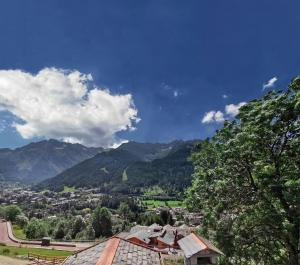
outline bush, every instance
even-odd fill
[[[5,255],[9,255],[10,251],[11,250],[6,248],[2,250],[2,253]]]

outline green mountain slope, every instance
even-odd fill
[[[153,186],[159,185],[170,194],[180,191],[189,184],[191,180],[192,166],[188,159],[194,145],[193,141],[183,142],[185,141],[176,141],[169,144],[152,144],[131,142],[122,145],[116,149],[103,152],[90,159],[84,161],[65,171],[53,178],[45,180],[35,187],[39,189],[43,189],[62,190],[64,186],[87,187],[99,187],[102,192],[135,193],[141,193],[146,189]]]

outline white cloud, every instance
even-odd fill
[[[219,122],[223,122],[224,120],[224,114],[220,111],[210,111],[206,113],[205,114],[202,120],[202,123],[208,123]]]
[[[174,98],[175,97],[178,97],[179,95],[178,91],[176,89],[173,93]]]
[[[204,117],[202,119],[202,123],[220,123],[225,121],[225,119],[229,119],[234,117],[235,116],[239,113],[239,108],[247,103],[243,102],[241,102],[241,103],[234,105],[236,104],[230,104],[225,106],[225,114],[221,111],[215,111],[213,110],[205,113]]]
[[[224,94],[223,93],[222,98],[227,99],[228,97],[228,95]]]
[[[53,138],[75,143],[81,143],[90,146],[112,146],[124,141],[116,137],[116,133],[125,130],[130,130],[134,129],[134,123],[139,121],[131,94],[121,95],[112,95],[109,90],[95,87],[88,89],[92,84],[92,76],[81,73],[75,70],[69,71],[53,68],[44,68],[35,75],[18,70],[0,70],[0,109],[8,111],[13,114],[22,121],[13,123],[13,125],[23,138],[29,139],[35,137],[40,137]]]
[[[275,84],[278,79],[276,76],[267,81],[267,83],[264,83],[263,86],[263,90],[274,87]]]
[[[230,104],[225,106],[225,110],[226,114],[232,117],[236,116],[239,112],[239,108],[247,103],[245,102],[241,102],[241,103],[234,105],[236,104]]]

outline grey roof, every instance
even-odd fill
[[[131,233],[129,234],[135,233],[142,230],[148,230],[149,229],[148,226],[145,226],[137,225],[131,228],[129,233]]]
[[[150,239],[149,239],[154,232],[151,230],[140,230],[135,233],[131,234],[126,237],[126,239],[137,238],[142,241],[148,244],[150,241]]]
[[[161,265],[159,253],[150,249],[139,246],[131,243],[127,241],[121,240],[113,261],[112,265],[126,265],[130,264],[135,265]]]
[[[111,264],[106,264],[109,265],[161,265],[160,258],[160,254],[154,250],[144,247],[135,244],[120,238],[120,240]],[[93,247],[82,251],[75,255],[70,256],[62,265],[96,265],[106,245],[109,240],[108,240]]]
[[[160,237],[158,237],[158,240],[166,244],[171,246],[173,245],[175,240],[175,236],[173,232],[174,231],[169,231],[171,230],[167,231]]]
[[[223,255],[223,253],[207,240],[203,238],[192,233],[192,234],[189,235],[179,240],[178,243],[180,247],[183,251],[186,258],[189,258],[196,254],[200,254],[200,252],[204,251],[204,250],[213,252],[218,255]]]
[[[96,246],[92,247],[80,252],[76,255],[76,254],[69,257],[67,259],[63,264],[66,265],[91,265],[95,264],[96,265],[97,262],[101,253],[105,247],[107,242],[106,240],[105,242],[97,244]]]

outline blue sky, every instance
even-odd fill
[[[226,0],[213,1],[209,0],[182,1],[172,0],[143,1],[135,0],[117,1],[43,0],[9,0],[1,2],[0,15],[0,68],[5,79],[7,74],[6,70],[21,70],[34,77],[44,68],[76,70],[93,78],[88,88],[108,89],[111,96],[131,94],[131,106],[126,107],[137,110],[137,116],[131,113],[131,122],[127,120],[118,124],[111,130],[107,131],[107,123],[99,123],[101,128],[85,127],[94,133],[76,132],[79,137],[96,137],[99,132],[101,141],[90,140],[90,145],[101,144],[107,139],[112,143],[118,139],[123,139],[147,142],[164,142],[176,139],[187,139],[204,138],[212,135],[215,129],[222,124],[222,119],[234,117],[231,111],[226,113],[225,106],[232,104],[236,105],[262,95],[263,85],[272,80],[265,90],[286,86],[291,78],[300,73],[300,2],[295,0]],[[54,132],[41,128],[45,122],[37,122],[25,132],[17,129],[12,124],[26,124],[15,99],[13,110],[6,105],[1,107],[1,88],[4,95],[0,77],[0,147],[14,147],[51,136],[66,138],[62,131]],[[16,89],[21,99],[28,95],[30,85]],[[204,114],[211,111],[215,111],[211,116],[209,122],[203,123]],[[60,128],[64,124],[54,123],[53,127]],[[222,114],[215,117],[218,110]]]

